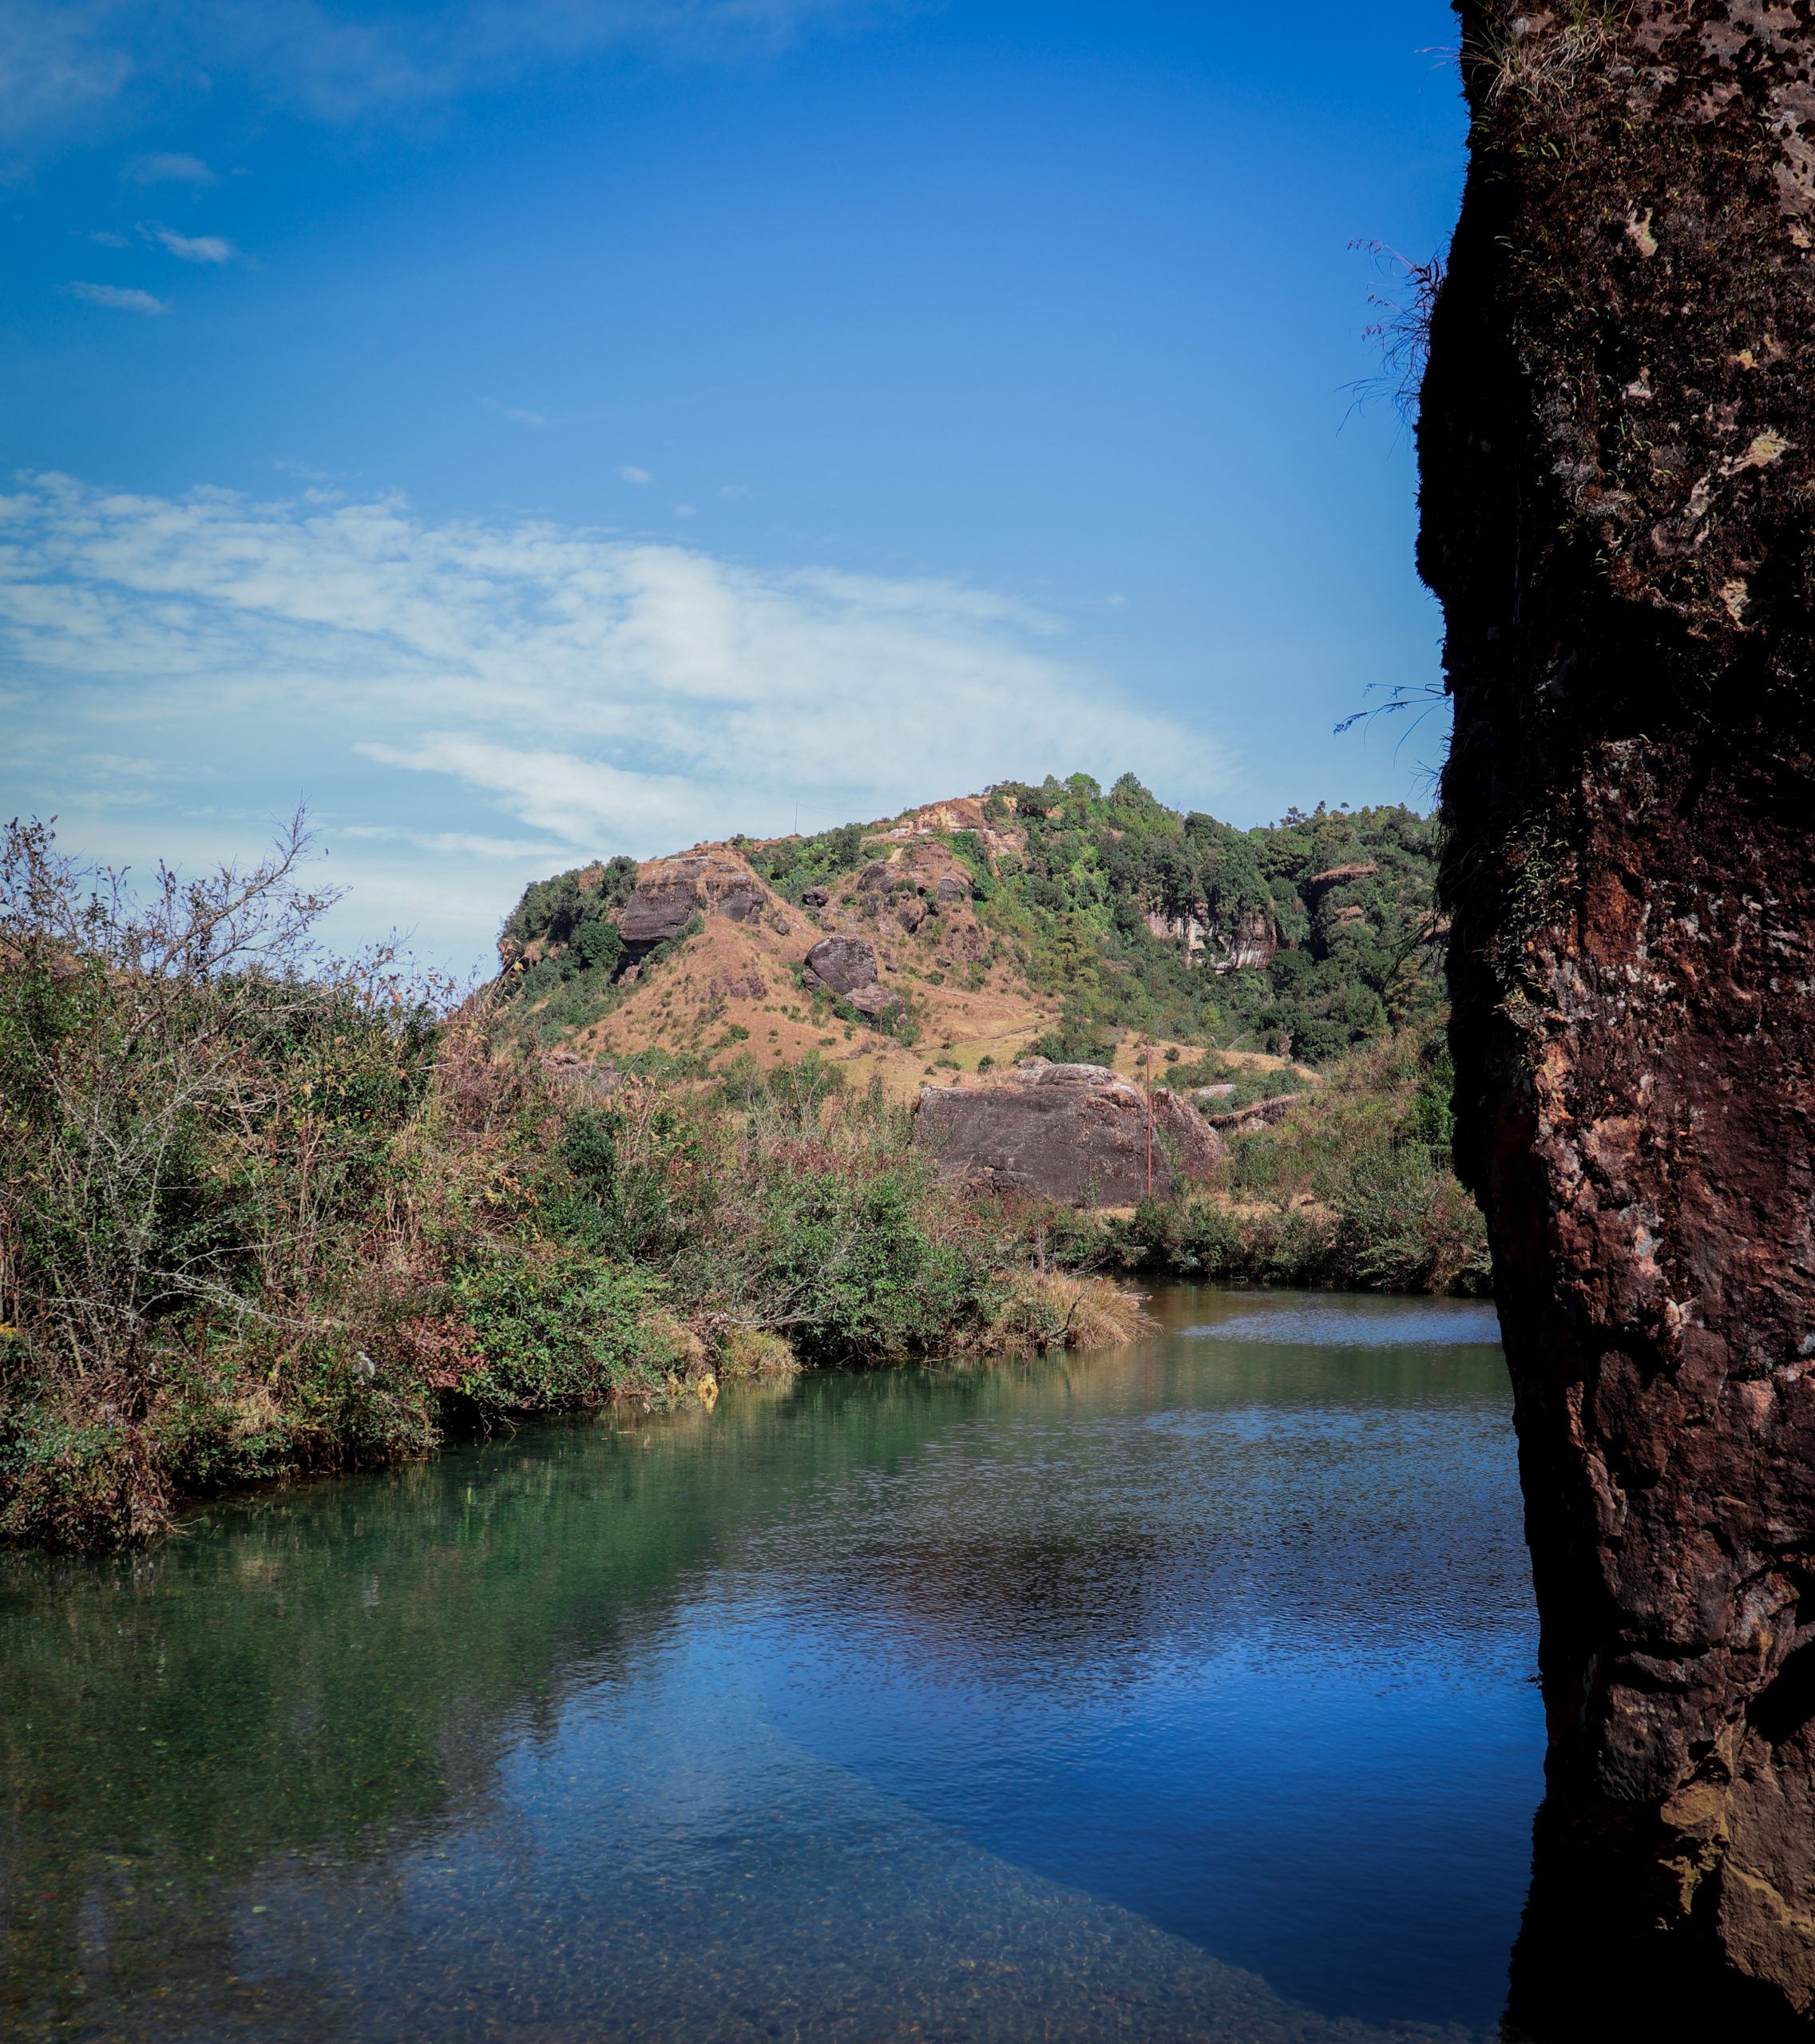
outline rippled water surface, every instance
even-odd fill
[[[504,2040],[795,2038],[1362,2040],[1492,2033],[1527,1879],[1543,1737],[1507,1388],[1490,1313],[1451,1303],[1180,1290],[1159,1298],[1166,1331],[1135,1348],[1008,1367],[811,1378],[675,1421],[545,1425],[413,1468],[218,1508],[136,1563],[0,1560],[0,2034],[20,2038]]]

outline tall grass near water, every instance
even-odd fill
[[[561,1064],[505,1038],[491,1000],[410,977],[389,954],[336,961],[315,948],[313,925],[331,899],[298,877],[307,843],[299,820],[268,860],[189,883],[162,873],[146,897],[62,859],[43,826],[12,826],[0,866],[0,1537],[78,1546],[146,1537],[166,1524],[178,1502],[267,1478],[428,1453],[448,1426],[603,1404],[714,1396],[719,1377],[1102,1337],[1103,1313],[1028,1308],[1013,1220],[945,1181],[912,1143],[907,1112],[814,1059],[782,1075],[603,1074]]]

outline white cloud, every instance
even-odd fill
[[[513,407],[502,407],[502,416],[509,420],[533,429],[544,429],[549,422],[545,416],[531,410]]]
[[[690,504],[683,503],[676,505],[673,508],[674,516],[682,518],[691,518],[697,515],[696,507]]]
[[[495,90],[549,64],[567,66],[630,46],[703,61],[772,53],[816,24],[874,12],[876,0],[457,0],[430,8],[339,0],[0,0],[0,138],[35,143],[55,137],[92,137],[104,110],[123,123],[197,98],[224,81],[244,85],[260,97],[332,123],[410,117],[466,93]],[[137,182],[213,182],[214,172],[195,156],[168,152],[137,157],[125,173]]]
[[[222,266],[234,259],[239,252],[232,242],[218,236],[188,236],[164,226],[150,228],[145,231],[171,254],[185,263]]]
[[[653,479],[651,472],[634,465],[623,465],[616,471],[622,480],[632,485],[642,485],[649,484]]]
[[[725,498],[735,498],[747,496],[751,493],[748,485],[727,483],[719,486],[718,496]]]
[[[176,499],[113,493],[49,475],[0,497],[0,670],[31,702],[9,722],[21,806],[65,810],[64,788],[91,789],[90,760],[101,752],[173,766],[185,817],[218,799],[258,825],[303,794],[319,811],[397,840],[384,887],[434,844],[464,848],[459,888],[403,890],[425,905],[444,956],[480,956],[541,845],[645,855],[711,836],[787,829],[797,801],[810,824],[869,818],[1012,775],[1130,768],[1201,801],[1223,780],[1215,747],[1196,731],[1139,707],[1066,661],[1058,621],[1009,598],[947,582],[749,567],[688,549],[531,521],[505,525],[421,520],[398,499],[258,501],[211,489]],[[89,834],[118,828],[97,797]],[[364,911],[378,925],[398,913],[382,901]],[[142,861],[166,847],[148,837],[134,854]]]
[[[97,230],[90,232],[87,239],[95,244],[113,249],[123,249],[130,245],[127,236],[117,232],[107,230]]]
[[[190,154],[158,153],[137,157],[129,163],[122,174],[128,181],[143,185],[164,183],[184,183],[199,185],[212,184],[216,181],[216,173],[200,159]]]
[[[168,303],[145,291],[88,282],[73,282],[62,287],[65,294],[87,303],[115,310],[127,311],[148,315],[159,315],[169,311]]]

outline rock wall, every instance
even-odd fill
[[[1688,0],[1535,10],[1467,1],[1459,7],[1471,128],[1468,188],[1433,327],[1421,412],[1421,570],[1443,603],[1456,731],[1444,784],[1460,1160],[1486,1209],[1515,1395],[1550,1740],[1549,1790],[1513,2010],[1540,2036],[1595,2034],[1577,1963],[1625,2018],[1649,1992],[1677,2035],[1691,1994],[1799,2025],[1815,2006],[1815,43],[1808,6]]]

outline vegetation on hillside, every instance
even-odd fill
[[[1111,1290],[1016,1270],[1020,1238],[1010,1218],[961,1196],[911,1144],[907,1114],[817,1064],[707,1085],[690,1074],[625,1075],[601,1098],[502,1036],[491,996],[451,1012],[446,988],[410,982],[386,957],[337,963],[313,949],[310,929],[328,899],[299,884],[300,825],[263,865],[185,884],[165,873],[146,901],[61,858],[42,826],[12,825],[0,861],[0,1536],[77,1543],[145,1535],[164,1523],[174,1502],[265,1477],[426,1453],[445,1426],[631,1398],[715,1396],[718,1377],[1126,1332],[1127,1305]]]
[[[1478,1207],[1455,1176],[1451,1160],[1452,1073],[1441,1020],[1409,1028],[1337,1063],[1321,1085],[1300,1092],[1278,1123],[1233,1134],[1218,1186],[1165,1205],[1143,1205],[1131,1218],[1079,1233],[1071,1253],[1076,1262],[1192,1279],[1389,1291],[1485,1294],[1491,1283],[1485,1230]]]
[[[1035,989],[1060,1000],[1061,1020],[1036,1048],[1059,1060],[1102,1061],[1125,1030],[1150,1031],[1185,1043],[1279,1052],[1317,1067],[1435,1012],[1441,1001],[1441,945],[1434,907],[1437,825],[1404,807],[1292,812],[1279,824],[1242,831],[1206,814],[1171,810],[1127,774],[1105,794],[1088,774],[997,785],[984,803],[992,829],[1024,841],[1024,849],[990,852],[976,832],[949,833],[949,842],[970,873],[977,917]],[[508,988],[533,1036],[548,1043],[608,1013],[618,996],[621,963],[614,918],[635,881],[630,862],[616,858],[533,885],[505,925],[505,945],[521,961]],[[731,840],[763,880],[791,901],[855,873],[876,854],[884,822],[763,843]]]
[[[1088,774],[1036,787],[1008,782],[992,790],[985,813],[1026,834],[1026,854],[1000,858],[985,918],[1013,941],[1032,979],[1064,995],[1064,1022],[1048,1054],[1080,1054],[1127,1027],[1188,1041],[1277,1052],[1318,1066],[1436,1010],[1441,1001],[1441,959],[1434,942],[1435,822],[1402,807],[1293,812],[1280,824],[1241,831],[1198,811],[1183,814],[1165,807],[1130,774],[1104,794]],[[1149,917],[1196,938],[1154,933]],[[1244,937],[1254,955],[1266,962],[1238,963]]]

